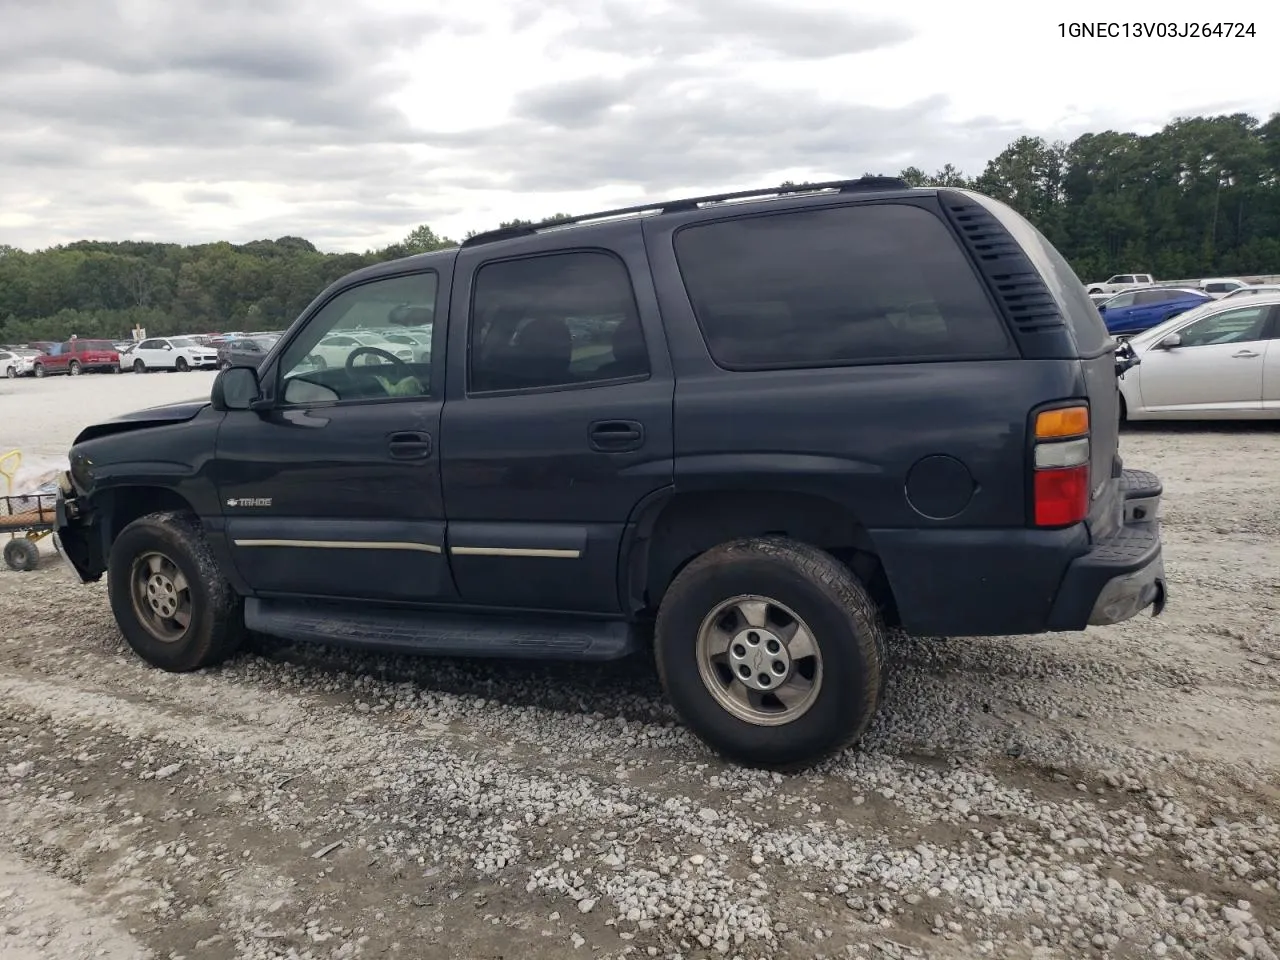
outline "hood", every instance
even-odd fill
[[[189,421],[211,403],[208,399],[199,399],[147,408],[131,412],[85,428],[76,438],[75,443],[81,442],[112,434],[150,427]]]

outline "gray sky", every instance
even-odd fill
[[[1151,132],[1176,116],[1247,110],[1262,120],[1280,108],[1271,51],[1280,39],[1280,16],[1261,0],[1238,0],[1220,14],[1257,25],[1253,39],[1063,39],[1062,20],[1115,20],[1120,4],[1080,0],[1070,9],[1014,2],[885,4],[851,0],[472,0],[453,8],[410,0],[200,0],[0,0],[0,242],[30,249],[85,238],[192,242],[304,236],[326,250],[361,250],[398,239],[420,222],[454,238],[505,219],[592,210],[686,193],[769,185],[779,181],[891,173],[913,164],[931,171],[949,162],[972,174],[1020,134],[1066,139],[1106,128]],[[1204,4],[1133,2],[1122,5],[1128,22],[1205,20]]]

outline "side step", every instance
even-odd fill
[[[623,621],[598,621],[535,615],[512,617],[311,601],[246,598],[244,619],[249,630],[288,640],[352,647],[390,653],[553,660],[602,661],[618,659],[635,652],[639,647],[631,625]]]

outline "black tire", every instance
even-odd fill
[[[71,376],[80,376],[82,371],[80,364],[76,361],[71,361],[68,368],[68,371]]]
[[[144,362],[140,358],[136,358],[133,363],[132,368],[135,374],[141,374],[146,372],[146,367]]]
[[[189,372],[190,367],[187,361],[184,357],[178,357],[175,362],[175,369],[179,372]]]
[[[16,377],[17,373],[15,368],[11,365],[6,367],[5,374],[6,378],[12,379]]]
[[[38,363],[34,365],[33,372],[34,376],[38,378],[42,378],[46,375],[46,371],[44,365]]]
[[[129,646],[146,662],[169,672],[189,672],[213,665],[234,655],[244,639],[243,601],[223,578],[197,518],[188,513],[168,511],[143,516],[126,526],[112,544],[108,567],[108,589],[113,613]],[[136,609],[131,589],[135,563],[152,552],[170,560],[185,580],[190,604],[190,619],[179,635],[169,641],[158,638],[145,624]]]
[[[886,639],[882,616],[867,591],[848,568],[823,550],[782,537],[772,536],[739,540],[719,545],[693,560],[676,578],[661,601],[655,629],[655,653],[659,677],[668,698],[687,727],[724,758],[746,765],[781,771],[806,767],[852,744],[865,733],[882,700]],[[807,625],[821,656],[822,681],[807,709],[793,720],[770,727],[740,719],[719,703],[700,674],[696,640],[704,620],[720,603],[739,595],[766,597],[789,608]]]
[[[38,547],[35,543],[23,537],[11,539],[4,545],[3,554],[6,565],[14,571],[23,572],[33,571],[38,567],[40,560],[40,555]]]

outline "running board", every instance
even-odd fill
[[[639,649],[631,626],[623,621],[597,621],[558,616],[493,616],[364,605],[249,598],[245,599],[245,623],[248,630],[288,640],[358,648],[390,653],[552,660],[601,661],[620,659]]]

